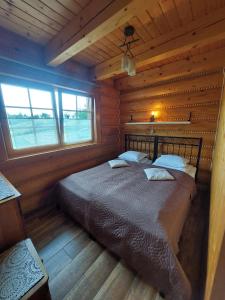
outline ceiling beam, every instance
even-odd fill
[[[64,62],[88,47],[128,21],[136,14],[140,7],[144,7],[146,0],[94,0],[86,8],[82,10],[80,14],[73,19],[68,25],[51,40],[47,46],[45,52],[47,65],[56,66]],[[151,2],[155,3],[155,0]]]
[[[171,32],[138,46],[133,49],[137,68],[145,66],[179,54],[183,52],[188,51],[194,48],[198,48],[225,38],[225,9],[221,9],[214,13],[187,24],[187,26],[174,30]],[[122,73],[121,66],[121,54],[116,56],[96,66],[94,70],[94,78],[97,80],[101,80],[109,78]]]

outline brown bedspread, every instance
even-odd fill
[[[128,265],[139,273],[147,282],[166,295],[166,299],[175,300],[189,300],[191,296],[191,289],[190,284],[176,256],[178,249],[177,244],[187,215],[191,200],[195,192],[195,184],[193,178],[183,172],[168,170],[177,179],[173,181],[148,181],[143,170],[151,165],[130,163],[131,167],[111,169],[107,163],[101,165],[72,175],[59,182],[57,189],[61,205],[68,213],[100,242],[113,252],[125,260]]]

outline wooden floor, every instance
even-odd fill
[[[82,228],[77,225],[60,211],[55,209],[30,219],[26,224],[28,235],[32,240],[45,264],[50,279],[49,283],[52,299],[95,300],[163,300],[155,290],[146,284],[131,271],[120,261],[90,237]],[[200,273],[199,273],[202,255],[199,251],[199,235],[194,238],[198,239],[197,246],[195,241],[195,247],[192,246],[188,252],[191,257],[187,255],[179,257],[188,266],[185,270],[195,290],[193,299],[197,300],[201,299],[199,291],[201,289],[199,283]],[[190,235],[193,240],[193,231],[196,232],[196,225],[191,217],[187,223],[188,233],[182,239],[182,243],[190,245]],[[198,218],[198,227],[202,228],[202,222]],[[192,231],[190,230],[191,225]]]

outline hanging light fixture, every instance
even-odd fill
[[[123,44],[119,46],[122,48],[125,48],[124,53],[122,57],[121,63],[121,67],[122,71],[127,72],[129,76],[135,76],[136,74],[136,69],[134,56],[131,51],[131,44],[132,44],[138,41],[138,39],[134,39],[135,28],[132,26],[126,26],[124,30],[124,35],[125,39]]]

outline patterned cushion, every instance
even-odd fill
[[[35,285],[44,277],[44,275],[38,264],[30,252],[27,246],[26,241],[21,241],[11,248],[0,255],[0,300],[15,300],[20,299]]]

